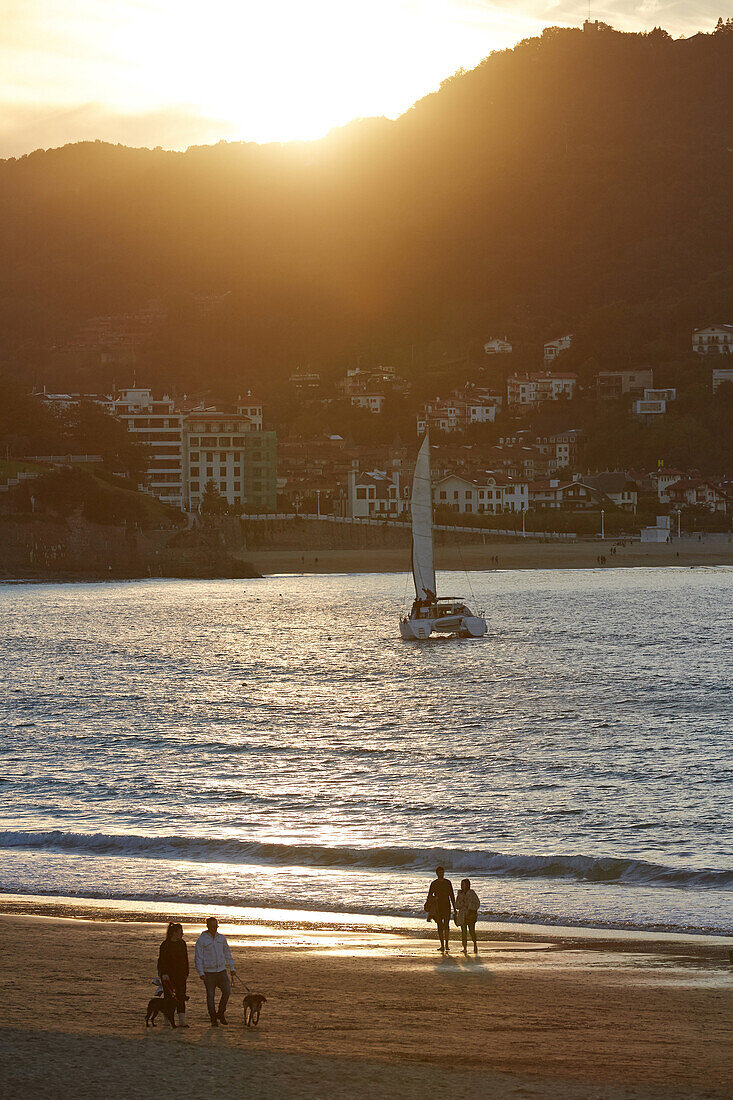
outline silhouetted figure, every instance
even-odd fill
[[[185,1022],[186,1002],[186,985],[189,972],[189,964],[187,946],[183,938],[183,926],[177,923],[169,923],[165,938],[160,947],[157,969],[163,985],[164,997],[175,996],[177,1004],[178,1027],[188,1027]]]
[[[468,935],[470,935],[474,946],[474,954],[478,953],[477,940],[475,928],[480,902],[476,893],[471,887],[470,880],[466,878],[461,881],[461,888],[456,897],[456,908],[457,916],[461,929],[463,952],[467,952]]]
[[[444,877],[445,872],[443,867],[439,865],[436,869],[437,878],[431,883],[426,900],[425,906],[430,918],[436,921],[440,943],[440,951],[445,952],[449,951],[450,918],[457,908],[452,883]]]

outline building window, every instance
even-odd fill
[[[226,483],[225,481],[221,481],[219,486],[221,494],[226,492]]]
[[[447,498],[447,492],[445,491],[440,491],[440,499],[442,500],[446,500]]]
[[[207,467],[207,478],[212,480],[213,476],[213,467]]]
[[[190,469],[190,476],[193,478],[198,478],[200,473],[200,468],[197,466],[192,466]]]
[[[356,495],[357,499],[362,500],[367,500],[367,488],[357,488]]]

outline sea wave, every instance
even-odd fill
[[[267,864],[280,866],[426,873],[442,863],[450,874],[527,879],[563,879],[589,883],[636,885],[652,887],[733,889],[733,869],[673,867],[632,858],[570,854],[508,854],[490,851],[436,847],[365,847],[286,844],[229,838],[205,838],[189,836],[84,833],[50,830],[46,831],[0,831],[0,849],[44,850],[139,858],[234,864]]]

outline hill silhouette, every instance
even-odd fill
[[[675,42],[661,29],[645,35],[621,34],[602,26],[591,31],[551,29],[450,79],[397,120],[371,119],[356,122],[317,142],[261,146],[244,143],[191,148],[184,153],[85,143],[0,162],[0,325],[5,363],[42,381],[60,369],[57,349],[93,314],[133,311],[155,296],[168,302],[168,321],[152,334],[141,353],[138,378],[188,387],[270,386],[300,362],[327,369],[361,355],[428,367],[431,347],[466,347],[492,334],[508,332],[528,346],[569,330],[577,333],[577,355],[593,355],[600,365],[672,359],[693,326],[733,316],[733,27]],[[190,308],[191,295],[229,292],[219,310],[201,317]]]

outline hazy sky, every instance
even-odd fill
[[[471,68],[494,49],[506,47],[551,25],[579,25],[587,15],[587,4],[563,0],[521,0],[505,3],[477,0],[198,0],[0,0],[0,156],[18,155],[37,148],[96,138],[129,144],[178,148],[225,139],[272,141],[316,137],[358,116],[383,115],[394,117],[460,67]],[[624,30],[648,29],[659,23],[676,36],[713,29],[721,4],[701,0],[600,0],[593,4],[593,16]]]

